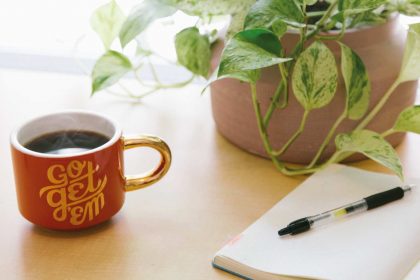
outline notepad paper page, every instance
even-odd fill
[[[413,183],[419,186],[402,199],[378,208],[331,223],[294,236],[279,237],[277,231],[293,220],[326,211],[402,184],[396,176],[370,172],[341,165],[333,165],[328,168],[311,176],[240,235],[239,240],[224,247],[217,253],[259,270],[275,274],[325,279],[371,279],[391,280],[404,278],[420,257],[420,179],[410,179],[405,183]]]

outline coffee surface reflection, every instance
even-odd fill
[[[61,131],[42,135],[33,139],[24,145],[26,148],[36,152],[50,154],[55,154],[60,155],[80,153],[86,151],[91,150],[103,145],[111,139],[101,134],[95,132],[89,131],[83,131],[69,130],[67,131]]]

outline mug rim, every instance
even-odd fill
[[[43,158],[69,158],[82,156],[91,154],[105,149],[113,145],[116,141],[120,139],[122,134],[122,131],[119,125],[112,119],[102,114],[87,110],[73,110],[62,110],[46,114],[41,115],[30,119],[17,126],[10,134],[10,143],[14,148],[23,153],[29,155],[36,157]],[[114,132],[111,138],[104,144],[100,146],[90,150],[76,153],[66,154],[50,154],[38,152],[33,151],[23,146],[18,140],[18,135],[21,130],[25,127],[31,123],[46,117],[52,117],[56,115],[64,115],[67,114],[86,115],[98,117],[105,120],[113,126]]]

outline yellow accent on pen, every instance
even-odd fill
[[[338,217],[345,216],[347,213],[346,209],[342,208],[344,209],[340,209],[334,212],[334,216],[338,218]]]

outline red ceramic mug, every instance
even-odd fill
[[[18,203],[20,212],[26,219],[35,224],[46,228],[60,230],[75,230],[89,227],[103,222],[109,219],[120,210],[124,202],[125,193],[148,186],[156,182],[165,175],[171,165],[171,153],[167,144],[160,138],[146,135],[133,137],[124,137],[120,128],[114,121],[106,117],[95,113],[83,111],[67,111],[39,117],[26,123],[11,133],[11,147]],[[85,151],[67,154],[51,154],[33,151],[25,147],[28,142],[41,136],[57,132],[72,130],[87,131],[104,135],[110,140],[98,147]],[[147,173],[136,176],[125,176],[123,150],[135,147],[149,147],[157,150],[161,156],[160,162],[156,168]]]

